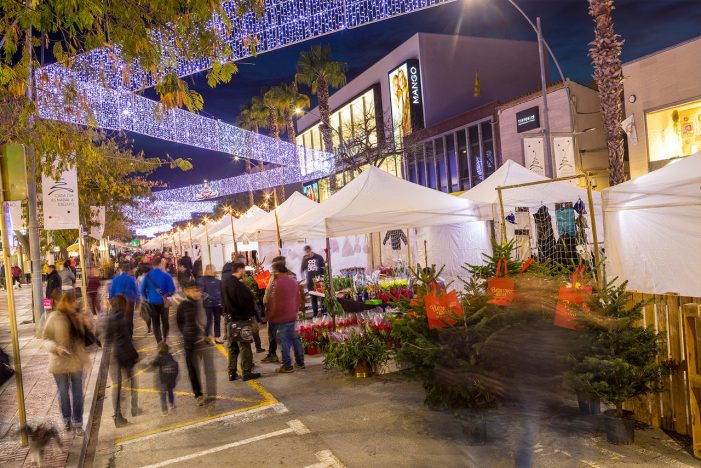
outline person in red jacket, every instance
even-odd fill
[[[283,364],[276,372],[287,373],[293,372],[295,367],[304,370],[304,349],[295,327],[298,313],[303,302],[299,285],[295,279],[290,275],[284,261],[272,263],[272,268],[275,278],[269,292],[267,307],[267,317],[269,322],[275,325],[276,340],[281,348]],[[293,368],[289,350],[294,347],[295,360],[296,364]]]
[[[13,288],[16,283],[20,289],[21,287],[21,280],[22,272],[21,268],[17,265],[13,265],[11,268],[11,273],[13,281]]]

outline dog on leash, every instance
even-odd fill
[[[24,429],[20,429],[19,433],[26,432],[28,440],[29,452],[32,461],[35,463],[41,468],[44,458],[45,450],[53,439],[60,447],[62,443],[58,430],[54,426],[47,423],[43,423],[33,428],[27,424]]]

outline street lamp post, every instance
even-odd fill
[[[234,249],[235,256],[238,256],[238,253],[237,244],[234,226],[234,222],[233,217],[234,219],[234,213],[232,208],[229,208],[230,222],[233,241]]]
[[[210,241],[208,231],[208,222],[209,220],[206,216],[204,219],[205,230],[208,255],[208,264],[212,264],[211,257],[211,252]]]
[[[274,198],[274,208],[276,228],[277,241],[278,255],[279,257],[281,254],[281,243],[279,223],[278,213],[277,210],[278,206],[277,191],[275,187],[273,194]]]

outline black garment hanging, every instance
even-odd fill
[[[383,241],[383,245],[386,245],[387,241],[391,239],[392,250],[401,250],[401,242],[404,242],[404,244],[409,244],[405,233],[399,229],[395,230],[391,230],[387,231]]]
[[[538,255],[538,260],[542,262],[553,257],[555,249],[555,239],[553,230],[551,217],[546,206],[542,205],[533,216],[535,223],[537,239]]]

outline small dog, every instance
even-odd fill
[[[28,425],[19,431],[20,435],[24,430],[27,434],[29,449],[29,454],[32,461],[41,467],[44,457],[45,450],[53,439],[60,446],[62,443],[58,430],[54,426],[47,423],[43,423],[33,428]]]

